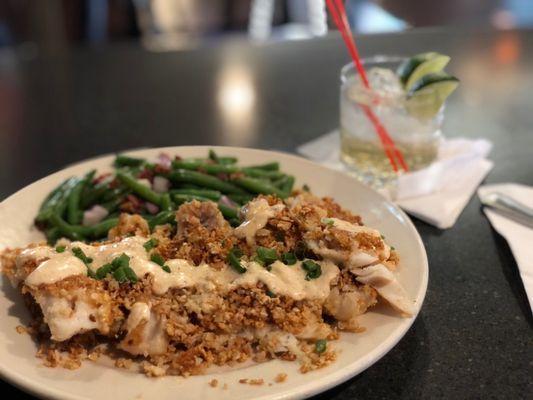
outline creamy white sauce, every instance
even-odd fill
[[[86,275],[87,271],[87,268],[81,260],[68,253],[56,253],[47,260],[43,262],[33,271],[29,274],[25,280],[26,285],[37,287],[42,284],[51,284],[72,276],[81,275]]]
[[[244,222],[234,230],[235,236],[246,239],[248,245],[255,245],[255,236],[257,231],[265,227],[269,219],[274,217],[279,212],[285,208],[285,204],[278,204],[271,206],[268,203],[266,199],[261,198],[250,202],[241,210],[245,218]]]
[[[52,339],[58,341],[63,341],[68,339],[76,334],[95,329],[100,327],[96,316],[97,310],[85,301],[81,299],[72,302],[65,298],[61,298],[48,295],[43,295],[37,294],[35,298],[43,313],[44,319],[49,327]]]
[[[195,266],[182,259],[167,260],[166,264],[170,269],[170,273],[165,272],[160,266],[150,261],[148,253],[143,246],[147,239],[142,237],[130,237],[115,243],[97,246],[88,245],[80,242],[69,243],[64,253],[48,252],[43,249],[35,250],[39,255],[46,254],[49,259],[40,264],[26,279],[26,285],[37,286],[42,283],[54,283],[71,276],[86,273],[86,267],[83,262],[73,255],[71,251],[73,247],[80,247],[85,255],[93,259],[89,266],[94,271],[124,253],[130,257],[130,267],[140,279],[147,274],[153,275],[153,290],[155,294],[162,295],[172,288],[196,287],[205,292],[223,292],[247,285],[253,286],[260,282],[264,283],[272,292],[299,300],[306,299],[325,299],[329,295],[330,283],[339,273],[337,266],[330,261],[320,261],[322,273],[318,279],[305,280],[306,273],[301,266],[301,261],[289,267],[280,261],[273,262],[269,271],[256,262],[248,262],[243,260],[242,264],[248,271],[241,275],[229,267],[217,271],[206,264]]]
[[[414,307],[414,303],[408,299],[408,296],[404,289],[397,280],[395,275],[386,267],[382,264],[376,264],[363,268],[356,268],[349,270],[358,278],[356,278],[359,282],[367,284],[374,288],[376,291],[394,307],[400,311],[408,315],[413,315],[415,310]]]
[[[323,300],[329,295],[331,282],[340,273],[338,268],[334,263],[320,261],[320,263],[322,274],[317,279],[305,280],[306,272],[301,266],[301,261],[291,266],[285,265],[280,261],[276,261],[271,266],[271,270],[269,271],[256,262],[242,262],[243,266],[247,269],[246,273],[242,274],[230,284],[234,287],[241,286],[245,284],[254,285],[258,282],[264,283],[273,293],[290,297],[296,300],[309,299],[314,299]]]

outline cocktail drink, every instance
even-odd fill
[[[381,122],[402,154],[409,171],[415,171],[427,166],[436,158],[441,135],[445,99],[458,85],[457,79],[441,71],[450,58],[434,53],[425,53],[409,59],[385,57],[379,57],[364,61],[370,88],[364,86],[353,64],[345,66],[341,73],[340,113],[341,159],[353,172],[361,180],[376,187],[386,185],[397,177],[399,172],[394,170],[372,123],[365,112],[364,107],[370,108]]]

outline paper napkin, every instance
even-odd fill
[[[485,206],[484,212],[487,217],[496,231],[506,239],[515,258],[528,298],[530,306],[533,312],[533,229],[512,220]],[[533,187],[510,183],[503,184],[485,185],[478,189],[478,196],[480,197],[490,192],[499,192],[504,194],[525,205],[533,208]]]
[[[490,160],[486,159],[492,147],[491,143],[484,139],[453,138],[442,141],[439,148],[437,160],[425,169],[400,176],[394,188],[381,191],[384,195],[396,203],[407,212],[425,221],[442,229],[450,228],[454,224],[478,186],[494,165]],[[340,152],[340,140],[338,130],[320,137],[297,148],[298,153],[328,167],[350,173],[349,169],[339,160]]]

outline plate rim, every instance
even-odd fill
[[[395,336],[377,346],[361,358],[357,359],[357,368],[346,367],[326,374],[309,383],[304,387],[287,388],[278,394],[268,394],[256,398],[256,400],[282,400],[306,398],[323,392],[345,382],[364,371],[381,359],[397,345],[411,327],[418,316],[423,305],[427,291],[429,278],[429,264],[426,249],[419,233],[412,221],[402,209],[377,191],[363,184],[345,172],[332,169],[308,159],[289,152],[243,147],[227,146],[193,145],[187,146],[140,147],[102,154],[71,163],[21,188],[1,201],[0,206],[21,192],[42,181],[61,173],[67,169],[79,166],[88,162],[97,161],[118,154],[134,155],[146,151],[199,151],[212,149],[224,151],[247,152],[269,154],[273,156],[279,155],[290,158],[298,162],[322,168],[335,175],[347,177],[382,199],[390,207],[401,216],[408,227],[414,234],[418,247],[421,251],[422,258],[421,275],[421,284],[417,294],[416,299],[419,303],[415,314],[407,319]],[[21,390],[37,397],[72,400],[85,400],[86,398],[73,393],[39,384],[19,373],[9,370],[0,361],[0,378]]]

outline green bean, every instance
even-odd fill
[[[172,195],[178,194],[189,195],[194,195],[204,197],[215,201],[219,200],[222,194],[219,191],[206,189],[186,189],[180,188],[182,189],[175,189],[168,191]]]
[[[213,164],[203,163],[196,161],[193,162],[189,161],[175,161],[173,164],[174,168],[179,168],[189,170],[197,170],[205,172],[212,175],[223,173],[228,174],[242,172],[246,175],[257,178],[265,178],[270,179],[283,177],[285,174],[278,171],[269,170],[265,170],[258,168],[252,168],[248,167],[242,168],[234,165],[222,164]]]
[[[124,196],[129,193],[129,189],[122,187],[118,187],[120,188],[109,189],[103,194],[100,200],[103,202],[107,202],[113,200],[115,200]]]
[[[232,182],[241,187],[251,192],[259,194],[272,194],[276,195],[281,198],[287,197],[287,194],[273,185],[267,182],[258,179],[247,177],[240,177],[232,179]]]
[[[272,171],[278,171],[280,167],[279,162],[272,162],[264,164],[249,166],[248,168],[265,170]]]
[[[222,156],[221,158],[219,155],[218,160],[219,164],[223,164],[225,165],[232,164],[236,164],[238,160],[237,159],[236,157],[227,157]]]
[[[129,188],[135,193],[144,199],[157,205],[161,206],[161,196],[148,187],[140,183],[134,178],[132,176],[122,172],[117,172],[117,177],[123,184]]]
[[[172,196],[174,200],[177,204],[181,204],[195,200],[202,201],[212,201],[212,200],[206,197],[197,195],[177,194],[176,194]]]
[[[177,169],[195,170],[205,163],[201,162],[203,161],[182,159],[183,160],[173,160],[172,163],[172,168]]]
[[[137,167],[143,164],[145,161],[144,159],[136,158],[119,154],[116,157],[113,164],[116,168],[123,167]]]
[[[76,178],[69,178],[65,180],[48,194],[41,204],[39,211],[41,211],[50,206],[50,202],[57,198],[59,196],[61,196],[61,191],[63,191],[66,185],[68,185],[69,181]]]
[[[91,205],[95,204],[106,192],[110,190],[108,183],[100,183],[96,185],[91,187],[90,187],[84,192],[80,201],[80,209],[87,209]]]
[[[53,191],[56,192],[41,205],[41,209],[36,218],[36,222],[47,222],[54,212],[58,212],[62,215],[66,207],[66,199],[69,194],[71,189],[79,182],[79,178],[75,177],[71,177],[64,182],[57,188]]]
[[[175,222],[175,212],[173,211],[163,211],[150,218],[148,221],[151,230],[152,230],[158,225],[162,225],[171,223]]]
[[[293,189],[295,178],[292,176],[287,175],[279,181],[277,185],[276,185],[279,189],[283,191],[288,195],[290,195]]]
[[[231,218],[230,220],[229,218],[229,222],[232,227],[236,227],[240,225],[241,223],[239,219],[235,218]]]
[[[183,189],[183,190],[187,189],[204,190],[206,189],[198,185],[185,183],[184,184],[180,184],[180,185],[179,189]],[[173,189],[169,191],[172,192],[172,190],[176,190],[177,189]]]
[[[50,221],[54,227],[56,227],[62,236],[75,240],[82,240],[88,238],[97,239],[106,235],[110,229],[117,225],[118,221],[118,218],[109,218],[97,224],[90,226],[73,225],[68,223],[56,213],[51,215]]]
[[[238,219],[238,209],[222,204],[218,203],[218,207],[220,211],[225,218],[229,220],[234,219]]]
[[[228,194],[228,197],[235,202],[242,205],[247,203],[251,200],[252,200],[254,196],[250,194],[251,195]]]
[[[107,236],[109,230],[117,225],[119,218],[115,217],[108,216],[108,218],[101,222],[91,226],[87,227],[86,236],[91,238],[98,239]]]
[[[283,173],[278,171],[271,171],[254,168],[242,168],[242,172],[246,175],[255,178],[277,179],[282,178],[287,175]]]
[[[169,193],[165,193],[161,195],[161,200],[160,204],[162,212],[163,211],[169,211],[173,210],[173,206]]]
[[[175,182],[192,183],[201,186],[219,191],[223,193],[227,193],[246,194],[246,192],[240,188],[229,182],[222,181],[221,179],[195,171],[179,169],[169,174],[170,179]]]
[[[181,161],[190,162],[196,162],[204,164],[207,163],[212,162],[212,160],[208,158],[194,157],[188,157],[190,158],[185,158],[181,159]],[[218,163],[221,164],[236,164],[238,160],[237,159],[236,157],[220,156],[218,158]]]
[[[240,168],[236,166],[232,165],[218,164],[212,164],[204,163],[196,161],[173,161],[173,167],[175,168],[196,171],[194,170],[199,170],[213,175],[221,173],[232,173],[239,172]]]
[[[50,228],[45,231],[45,235],[47,239],[47,244],[51,245],[55,244],[56,241],[61,238],[61,234],[58,228],[57,227],[53,227],[51,228]]]
[[[83,190],[86,186],[92,179],[96,171],[93,170],[86,174],[84,178],[79,181],[72,189],[67,200],[67,221],[71,224],[78,224],[81,222],[83,213],[80,207],[80,201]]]
[[[113,200],[106,202],[99,205],[104,208],[109,212],[108,216],[109,218],[109,213],[110,214],[116,210],[117,210],[120,204],[121,200],[117,199]]]

